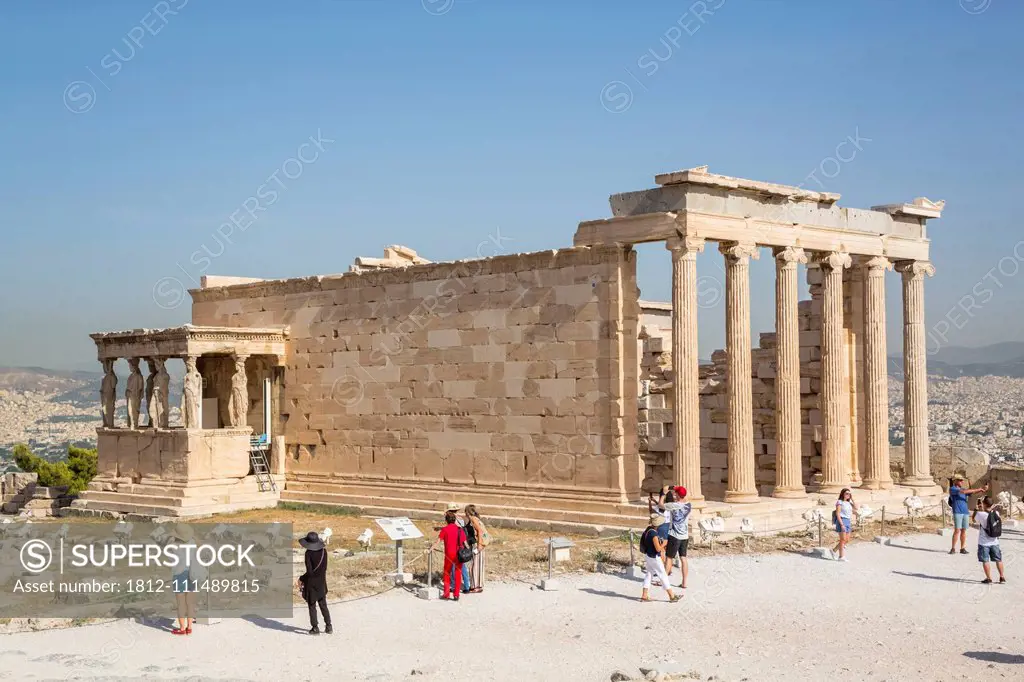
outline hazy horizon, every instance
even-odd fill
[[[9,3],[0,7],[0,53],[8,64],[0,94],[0,214],[6,267],[0,269],[0,365],[98,371],[90,332],[179,325],[190,320],[187,294],[203,274],[282,278],[345,272],[356,256],[379,257],[385,244],[405,244],[434,262],[570,246],[578,221],[609,217],[608,195],[652,186],[655,173],[706,164],[712,172],[841,193],[840,206],[863,208],[925,197],[948,202],[942,218],[928,224],[935,275],[925,283],[929,345],[977,347],[1024,339],[1024,290],[1017,281],[1024,250],[1012,199],[1018,191],[1024,48],[1015,34],[1024,16],[1021,3],[938,2],[778,3],[707,0],[698,18],[688,3],[659,3],[426,0],[401,3],[319,2],[297,9],[264,2],[237,5],[170,0],[157,18],[150,3]],[[644,300],[669,299],[671,260],[661,243],[638,247],[639,282]],[[752,336],[773,329],[774,263],[765,251],[752,266]],[[700,312],[700,356],[725,345],[722,297],[710,294]],[[899,274],[887,278],[888,351],[898,354],[902,342]],[[724,281],[718,251],[710,248],[697,259],[704,290],[712,292]]]

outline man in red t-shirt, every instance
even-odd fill
[[[461,592],[461,567],[458,562],[457,555],[460,548],[468,545],[468,540],[465,531],[456,524],[457,516],[455,511],[447,511],[445,515],[446,526],[439,533],[438,539],[431,548],[432,552],[443,543],[444,547],[443,587],[443,599],[448,599],[451,594],[451,574],[454,567],[454,594],[451,598],[457,601]]]

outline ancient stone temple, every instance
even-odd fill
[[[685,484],[704,515],[796,518],[845,486],[857,487],[859,499],[896,504],[909,494],[937,495],[929,468],[923,291],[929,265],[926,221],[940,216],[942,204],[922,199],[864,210],[839,208],[836,194],[712,174],[703,167],[656,176],[657,188],[611,196],[612,218],[580,223],[571,248],[434,264],[405,247],[387,247],[384,259],[362,258],[345,274],[278,280],[207,277],[193,295],[192,325],[178,329],[93,335],[108,375],[103,384],[105,425],[99,433],[101,475],[75,506],[86,509],[189,514],[268,501],[254,486],[249,441],[266,436],[281,499],[352,506],[376,513],[434,513],[450,500],[477,502],[497,522],[540,525],[628,527],[644,518],[646,493],[668,482]],[[900,481],[890,475],[884,279],[893,268],[902,276],[906,429],[905,475]],[[703,367],[697,355],[698,254],[716,245],[724,270],[726,348]],[[635,243],[663,241],[672,257],[672,302],[660,304],[638,300]],[[749,264],[765,252],[775,259],[775,332],[751,340]],[[146,360],[154,388],[133,378],[126,427],[115,426],[112,359]],[[183,357],[188,367],[180,428],[167,426],[162,362]],[[216,497],[228,485],[242,486],[254,499]],[[810,285],[810,300],[798,301],[800,270]],[[172,501],[204,498],[192,507]]]

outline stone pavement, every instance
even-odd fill
[[[722,680],[841,679],[856,680],[900,680],[1019,679],[1024,669],[1024,634],[1017,616],[1024,605],[1024,533],[1008,530],[1003,540],[1010,584],[985,586],[974,554],[976,531],[970,530],[970,556],[946,555],[949,539],[931,534],[902,538],[889,548],[871,543],[855,544],[845,564],[790,554],[711,557],[692,561],[690,586],[682,603],[638,603],[639,584],[614,575],[584,574],[565,579],[559,592],[543,592],[527,582],[489,585],[484,593],[467,597],[458,604],[420,601],[401,590],[333,606],[335,635],[313,638],[303,634],[308,625],[302,615],[291,621],[234,620],[200,628],[190,637],[174,637],[156,628],[128,622],[6,636],[0,654],[0,669],[27,680],[85,679],[268,680],[608,680],[612,671],[654,667],[668,673],[693,671]],[[664,592],[653,591],[653,598],[664,601]]]

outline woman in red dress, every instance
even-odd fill
[[[451,597],[454,601],[458,601],[461,590],[461,566],[458,560],[458,552],[461,547],[468,547],[468,539],[464,529],[456,525],[457,515],[455,511],[446,511],[445,516],[445,526],[439,533],[438,539],[431,549],[433,550],[443,543],[444,549],[443,584],[443,600]],[[454,567],[454,596],[451,591],[452,573]]]

